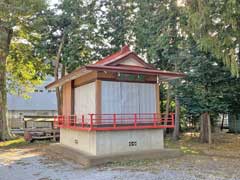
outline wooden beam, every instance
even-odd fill
[[[160,109],[160,93],[159,88],[160,90],[159,84],[157,84],[155,85],[156,97],[156,113],[160,115],[156,117],[161,118],[160,112],[161,114]]]
[[[118,73],[114,72],[98,72],[97,74],[97,78],[98,80],[111,81],[122,82],[126,82],[143,83],[149,83],[153,84],[157,83],[157,76],[155,75],[144,75],[144,80],[140,81],[141,80],[125,80],[127,79],[120,80],[118,77]]]
[[[93,82],[97,79],[97,72],[93,72],[89,73],[78,78],[74,80],[74,85],[75,89],[77,87],[79,87],[86,84]]]
[[[74,87],[74,81],[76,80],[71,80],[71,114],[74,115],[75,111],[74,106],[75,102],[75,98]]]

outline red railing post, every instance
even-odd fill
[[[84,128],[84,115],[82,115],[82,128]]]
[[[76,117],[77,118],[75,114],[74,116],[74,125],[76,128],[76,119],[77,121]]]
[[[154,118],[153,121],[154,119],[154,127],[158,126],[157,125],[156,113],[153,114]]]
[[[69,129],[72,125],[72,117],[73,116],[69,115],[68,123]]]
[[[93,125],[93,115],[95,114],[90,114],[90,129],[92,129]]]
[[[62,127],[65,127],[65,122],[66,124],[65,120],[65,116],[63,114],[61,117],[62,123]]]
[[[138,126],[137,125],[137,115],[138,114],[134,113],[134,127]]]
[[[116,114],[114,112],[113,117],[113,122],[114,124],[113,123],[114,126],[112,127],[116,128]]]
[[[70,115],[66,116],[68,117],[67,120],[67,126],[69,129],[70,125],[70,119],[71,119]]]

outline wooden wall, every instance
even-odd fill
[[[73,95],[72,90],[72,81],[71,81],[67,82],[67,83],[63,85],[63,115],[71,115],[72,113],[72,93]]]

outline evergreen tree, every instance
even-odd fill
[[[134,31],[136,38],[136,50],[146,56],[148,61],[153,64],[158,68],[165,70],[176,71],[181,71],[181,65],[185,58],[184,41],[184,36],[180,32],[180,22],[182,17],[181,13],[176,4],[176,1],[168,0],[164,0],[160,1],[154,0],[149,1],[143,0],[138,3],[138,10],[136,14],[136,18]],[[166,107],[161,110],[165,109],[166,115],[167,116],[169,111],[170,105],[170,96],[173,91],[178,86],[176,86],[179,82],[176,81],[167,86],[165,106]],[[179,135],[179,101],[177,95],[175,94],[176,111],[175,120],[174,139],[177,139]],[[165,90],[165,86],[161,86],[161,95]],[[161,96],[161,107],[163,107],[163,96]]]
[[[230,68],[232,74],[239,77],[240,50],[239,52],[240,34],[240,0],[193,0],[187,2],[186,6],[188,17],[188,24],[187,28],[189,32],[193,37],[198,44],[198,47],[202,50],[209,52],[222,61],[226,66]]]
[[[137,2],[136,2],[132,0],[116,0],[114,1],[100,0],[99,9],[99,15],[98,19],[99,27],[99,34],[100,32],[102,39],[103,37],[103,46],[104,48],[102,53],[104,57],[105,56],[112,53],[117,51],[122,47],[127,44],[133,45],[133,41],[134,37],[133,27],[135,19],[135,14]]]

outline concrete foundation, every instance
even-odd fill
[[[69,129],[65,129],[61,128],[60,133],[60,142],[61,144],[78,151],[91,155],[108,155],[121,153],[136,152],[156,150],[164,149],[163,129],[151,129],[137,130],[115,131],[82,131]]]
[[[98,155],[100,156],[93,155],[89,155],[78,151],[61,144],[57,143],[54,143],[49,146],[45,149],[48,155],[53,155],[53,157],[59,156],[67,160],[73,161],[75,163],[83,165],[83,167],[90,167],[107,163],[116,162],[116,161],[121,162],[126,162],[134,160],[148,160],[165,159],[174,158],[182,156],[184,154],[178,149],[170,149],[154,150],[148,151],[134,152],[122,153],[107,155]]]

